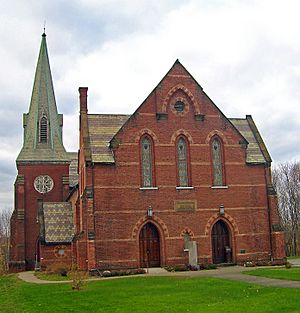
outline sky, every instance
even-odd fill
[[[274,163],[300,160],[300,142],[299,138],[300,122],[300,18],[300,0],[279,0],[162,0],[158,1],[140,0],[75,0],[71,1],[47,0],[0,0],[0,43],[0,209],[13,207],[14,195],[13,186],[16,175],[15,160],[21,148],[23,139],[22,114],[28,112],[35,70],[44,24],[46,28],[48,49],[58,111],[64,114],[64,145],[68,151],[78,151],[78,86],[85,86],[89,88],[88,108],[90,113],[118,113],[131,114],[149,94],[178,58],[219,108],[228,117],[243,117],[251,113],[264,139]]]

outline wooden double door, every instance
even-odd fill
[[[141,265],[143,267],[160,267],[161,264],[160,259],[160,241],[159,234],[158,230],[155,225],[151,223],[146,223],[141,230],[139,238]]]
[[[214,224],[212,231],[212,245],[213,263],[216,264],[222,263],[226,263],[230,262],[231,255],[230,248],[230,238],[229,231],[228,227],[224,221],[220,220]]]

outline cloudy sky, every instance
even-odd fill
[[[46,21],[47,42],[58,108],[59,112],[64,114],[64,143],[68,151],[76,151],[78,146],[78,86],[89,86],[89,113],[132,113],[147,96],[178,58],[227,117],[244,117],[247,113],[252,115],[268,147],[274,163],[296,160],[300,160],[300,142],[299,138],[300,120],[300,1],[256,0],[164,0],[157,1],[141,0],[78,0],[68,1],[50,0],[0,0],[0,59],[1,65],[0,82],[0,208],[13,208],[13,185],[16,174],[15,160],[22,144],[22,114],[28,111],[34,75],[44,22]]]

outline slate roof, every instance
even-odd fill
[[[71,161],[69,168],[69,186],[72,187],[76,186],[78,183],[78,153],[76,152],[69,152],[68,154]]]
[[[246,162],[250,164],[259,164],[268,162],[272,161],[264,143],[257,129],[251,116],[247,114],[246,119],[238,118],[231,118],[229,119],[231,122],[248,142],[247,151]]]
[[[91,154],[93,162],[107,163],[114,163],[114,158],[112,152],[109,147],[110,141],[128,119],[131,115],[121,115],[99,114],[88,114],[88,129],[90,142]]]
[[[48,202],[43,204],[43,213],[44,231],[44,235],[45,243],[71,243],[74,235],[73,213],[72,210],[71,203],[65,202]]]
[[[93,162],[106,163],[114,163],[114,158],[112,152],[109,147],[110,141],[130,117],[130,115],[122,115],[88,114],[88,127],[92,160]],[[272,162],[264,143],[257,129],[251,116],[247,115],[245,119],[239,118],[230,118],[229,120],[238,131],[249,143],[247,149],[247,155],[246,162],[250,164],[259,164],[268,162]]]
[[[62,141],[62,129],[63,119],[62,114],[58,114],[57,109],[51,73],[45,34],[43,33],[39,54],[34,81],[30,105],[29,112],[23,115],[24,138],[23,142],[23,146],[17,158],[16,162],[41,161],[58,161],[69,162],[69,158]],[[48,139],[47,143],[43,143],[39,142],[38,134],[39,120],[44,114],[47,118],[48,124]]]

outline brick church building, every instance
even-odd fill
[[[46,37],[43,33],[29,113],[23,115],[24,133],[24,144],[16,161],[18,172],[15,187],[15,209],[11,220],[12,244],[10,265],[12,270],[28,269],[56,262],[73,263],[84,269],[100,269],[154,267],[184,264],[233,263],[242,264],[248,261],[265,263],[270,261],[281,262],[285,256],[283,234],[280,230],[276,196],[271,179],[271,157],[250,114],[243,118],[227,118],[206,94],[193,77],[178,60],[132,115],[106,114],[88,114],[87,87],[79,87],[80,105],[79,130],[80,137],[78,154],[66,152],[62,140],[62,115],[57,113],[46,44]]]

